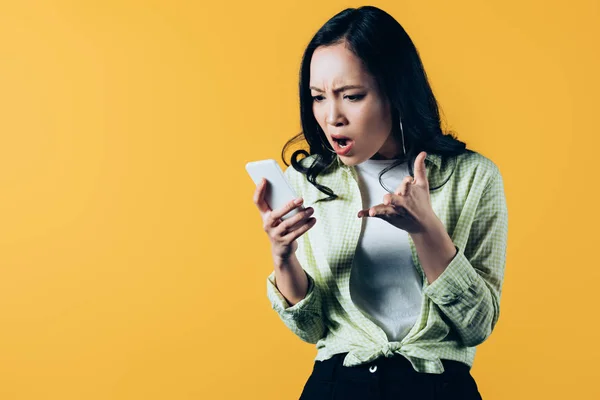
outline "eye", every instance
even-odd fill
[[[358,101],[365,97],[365,95],[363,94],[359,94],[357,95],[351,95],[345,96],[349,101],[353,102]]]
[[[313,101],[320,102],[322,100],[323,96],[317,95],[319,96],[312,96]]]

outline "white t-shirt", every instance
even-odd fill
[[[408,240],[408,233],[377,217],[363,217],[365,220],[354,259],[350,280],[350,292],[352,300],[363,313],[385,331],[390,341],[399,341],[406,336],[414,324],[420,312],[422,297],[422,278],[413,263]],[[386,167],[391,165],[395,160],[368,160],[356,166],[364,209],[383,203],[383,196],[388,193],[380,184],[378,178],[380,172]],[[383,174],[382,181],[387,188],[393,191],[399,186],[405,176],[409,175],[408,164],[404,162]]]

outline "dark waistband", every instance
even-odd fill
[[[350,367],[343,367],[343,360],[348,353],[339,353],[329,359],[322,361],[315,361],[312,374],[319,379],[329,381],[337,379],[363,379],[375,373],[385,378],[395,378],[401,376],[413,376],[421,374],[415,370],[409,360],[400,354],[395,354],[392,358],[382,357],[368,363]],[[441,361],[444,367],[444,371],[443,375],[470,374],[470,366],[464,363],[452,360],[446,360],[442,359]]]

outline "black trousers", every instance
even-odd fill
[[[353,367],[343,367],[342,362],[347,353],[342,353],[324,361],[315,361],[313,370],[304,387],[300,400],[433,400],[481,400],[476,383],[470,373],[470,367],[466,364],[451,360],[442,360],[445,371],[441,374],[420,373],[414,370],[409,361],[400,354],[390,358],[381,357],[369,363]]]

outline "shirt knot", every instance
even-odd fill
[[[396,354],[395,352],[401,348],[401,346],[399,342],[389,342],[385,344],[381,350],[382,354],[387,358],[391,358],[392,357]]]

